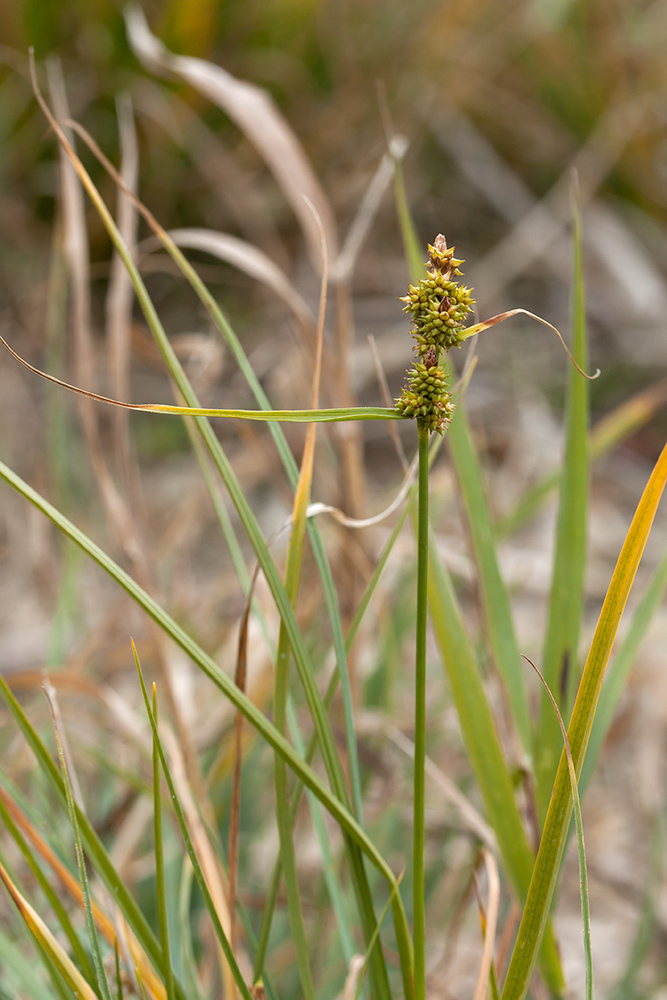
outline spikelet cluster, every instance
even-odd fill
[[[404,388],[400,398],[396,400],[396,407],[403,416],[416,418],[422,421],[430,432],[435,431],[442,433],[450,421],[454,411],[454,406],[447,388],[447,377],[442,367],[437,364],[437,359],[433,365],[428,364],[429,357],[426,363],[416,362],[407,376],[408,385]]]
[[[459,346],[464,323],[474,304],[470,290],[455,280],[461,273],[459,267],[464,261],[454,258],[454,248],[448,248],[444,236],[439,235],[432,245],[428,246],[429,264],[425,278],[416,286],[410,285],[408,295],[404,297],[405,311],[411,314],[413,322],[412,335],[416,341],[415,350],[419,358],[406,377],[407,383],[396,403],[396,407],[405,417],[415,417],[431,431],[442,433],[453,415],[454,407],[447,386],[447,376],[438,363],[439,352],[448,350],[455,345]]]
[[[448,351],[451,347],[460,345],[460,336],[465,322],[474,304],[470,289],[458,283],[455,279],[462,274],[458,267],[464,262],[454,257],[454,248],[447,248],[444,236],[439,235],[432,245],[428,245],[429,265],[425,278],[416,286],[410,285],[408,295],[400,300],[406,303],[405,311],[411,314],[414,327],[412,334],[416,341],[416,351],[421,357],[432,347],[439,351]]]

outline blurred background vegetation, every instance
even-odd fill
[[[571,259],[570,190],[575,169],[583,212],[592,362],[603,371],[591,389],[594,415],[603,416],[637,390],[658,385],[667,373],[667,131],[667,4],[661,0],[548,0],[440,2],[381,0],[173,0],[143,5],[152,30],[172,51],[209,61],[268,90],[297,135],[327,195],[344,237],[386,148],[389,128],[409,141],[403,164],[408,199],[423,245],[441,231],[466,261],[465,280],[474,287],[481,317],[522,305],[568,332]],[[45,60],[59,60],[71,111],[115,164],[120,161],[117,97],[130,94],[139,140],[139,194],[165,228],[204,227],[242,237],[268,253],[315,310],[319,285],[291,207],[254,146],[220,109],[180,80],[156,78],[139,63],[129,44],[120,2],[0,0],[0,219],[0,332],[25,357],[70,379],[68,319],[62,297],[62,220],[58,197],[58,152],[30,90],[26,50],[33,45],[43,81]],[[101,607],[111,591],[105,581],[84,591],[81,565],[16,498],[3,495],[0,577],[3,668],[30,689],[43,663],[71,668],[92,729],[103,724],[81,678],[89,667],[107,680],[130,668],[122,602]],[[466,399],[485,464],[492,508],[499,518],[560,457],[565,360],[555,339],[523,318],[486,333]],[[131,418],[144,475],[146,524],[166,602],[209,648],[226,649],[242,605],[222,554],[209,543],[216,524],[203,489],[192,487],[188,440],[177,420]],[[0,359],[0,446],[4,459],[67,509],[104,534],[74,404],[5,358]],[[407,271],[394,200],[388,189],[352,274],[354,391],[362,403],[380,399],[367,334],[374,334],[394,396],[410,358],[409,326],[397,298],[406,290]],[[194,252],[199,271],[221,301],[275,404],[306,405],[309,388],[302,370],[292,323],[267,291],[227,265]],[[589,588],[593,621],[635,499],[664,441],[667,421],[659,411],[595,473]],[[618,799],[630,812],[662,790],[667,681],[659,653],[667,622],[659,616],[636,689],[616,732],[619,753],[601,779],[630,770]],[[145,259],[148,287],[206,405],[227,405],[246,396],[201,310],[162,257]],[[551,509],[503,549],[504,569],[514,593],[522,650],[540,650],[554,517]],[[617,844],[643,835],[604,806],[590,816],[592,865],[619,911],[605,944],[627,941],[626,920],[639,919],[646,856],[632,878],[614,859]],[[409,605],[396,598],[390,632],[360,665],[370,702],[396,711],[401,726],[400,698],[376,669],[380,661],[395,680],[411,630]],[[279,519],[263,432],[221,428],[269,532]],[[95,212],[87,206],[94,320],[102,392],[105,386],[102,348],[111,247]],[[401,474],[386,430],[364,430],[369,513],[381,508]],[[133,328],[133,401],[169,400],[161,362],[143,325]],[[448,511],[450,563],[467,586],[470,567],[443,463],[435,515]],[[115,185],[81,145],[83,159],[109,205],[115,205]],[[369,737],[365,751],[377,774],[379,801],[393,773]],[[337,500],[338,466],[322,464],[316,499]],[[358,572],[367,574],[378,546],[372,536],[351,550]],[[664,957],[654,956],[653,984],[664,981]],[[194,714],[206,696],[185,690]],[[108,813],[112,792],[90,807]],[[303,433],[290,430],[288,437],[298,451]],[[119,816],[131,799],[113,800]],[[455,751],[450,770],[465,767]]]

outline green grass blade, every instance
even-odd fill
[[[174,978],[169,937],[166,882],[165,877],[161,794],[160,785],[160,770],[159,753],[155,737],[153,735],[152,761],[153,771],[154,846],[158,924],[162,958],[161,969],[168,1000],[175,1000]],[[154,684],[153,689],[153,714],[157,722],[157,692]]]
[[[432,621],[447,673],[466,748],[486,809],[487,816],[494,830],[506,872],[520,901],[525,899],[533,870],[534,860],[515,800],[512,780],[502,752],[474,653],[464,626],[450,577],[442,563],[434,541],[431,537],[429,572],[429,600]],[[562,990],[564,983],[553,936],[546,937],[541,970],[552,992],[558,995]]]
[[[158,969],[161,957],[159,945],[146,919],[115,869],[103,844],[85,815],[75,804],[74,809],[85,850],[148,957]],[[0,693],[32,750],[45,777],[57,794],[64,806],[68,804],[63,778],[48,752],[1,673],[0,674]],[[185,1000],[185,992],[177,985],[178,1000]]]
[[[505,685],[514,723],[524,749],[532,760],[533,739],[524,672],[513,622],[508,594],[501,576],[497,558],[497,545],[485,495],[481,469],[472,440],[465,414],[460,406],[455,414],[448,432],[448,440],[465,510],[476,561],[489,641],[496,665]]]
[[[301,903],[301,896],[298,881],[286,763],[277,751],[274,756],[274,776],[276,803],[276,813],[280,844],[280,851],[290,930],[304,1000],[316,1000],[309,957],[309,952]],[[286,590],[292,607],[296,606],[301,569],[306,521],[306,510],[310,487],[314,443],[313,430],[309,429],[304,456],[303,467],[295,499],[285,581]],[[289,677],[290,643],[285,624],[281,622],[274,676],[273,719],[277,730],[285,737],[286,732]]]
[[[568,737],[577,774],[580,775],[604,673],[620,621],[667,478],[667,445],[657,462],[640,501],[620,554],[604,601],[575,702],[568,730]],[[572,808],[572,797],[566,755],[563,751],[521,923],[502,995],[503,1000],[521,1000],[525,996],[540,941],[549,913],[567,837]]]
[[[561,481],[549,611],[543,656],[543,675],[549,691],[553,693],[562,714],[567,721],[578,677],[577,652],[584,599],[589,473],[588,443],[589,401],[588,381],[573,365],[569,367],[568,391],[566,409],[566,435],[564,465]],[[559,723],[553,711],[547,692],[542,690],[536,740],[536,777],[538,814],[542,823],[548,807],[562,745]],[[573,358],[582,369],[587,370],[588,360],[581,223],[577,205],[573,198],[573,237],[574,259],[572,300]]]
[[[31,934],[59,992],[67,997],[67,993],[61,986],[71,989],[73,996],[80,1000],[99,1000],[98,996],[82,975],[40,916],[12,881],[4,865],[0,861],[0,878],[16,906],[26,926]]]
[[[424,251],[417,235],[407,197],[403,172],[400,158],[394,155],[393,159],[394,173],[394,192],[405,256],[411,281],[416,282],[420,280],[424,269]]]

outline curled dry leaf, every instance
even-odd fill
[[[180,77],[225,111],[257,149],[271,170],[297,217],[304,233],[313,265],[319,271],[322,259],[319,229],[304,201],[304,195],[312,202],[322,223],[329,261],[337,258],[337,242],[335,224],[328,200],[312,169],[296,136],[282,116],[270,95],[260,87],[237,79],[225,70],[201,59],[177,55],[169,51],[157,37],[152,34],[142,10],[135,4],[126,9],[126,22],[129,40],[136,55],[147,68],[162,75],[173,74]]]

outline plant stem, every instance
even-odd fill
[[[414,808],[413,891],[415,968],[414,1000],[425,1000],[425,917],[424,894],[424,826],[426,681],[426,638],[428,595],[427,591],[429,519],[428,466],[429,431],[420,421],[418,425],[419,442],[418,526],[417,531],[417,604],[416,637],[415,704]]]

